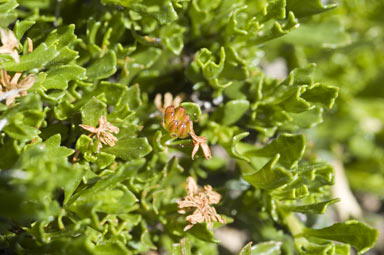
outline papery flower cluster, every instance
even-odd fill
[[[27,95],[27,90],[32,87],[36,79],[36,76],[32,74],[27,75],[26,77],[19,82],[19,80],[23,73],[16,72],[12,78],[5,69],[1,69],[0,92],[0,100],[6,99],[6,105],[11,105],[15,103],[15,98]],[[19,43],[13,31],[0,28],[1,41],[2,45],[0,48],[0,54],[8,54],[13,58],[16,63],[20,63],[20,57],[17,49],[19,49]],[[33,52],[33,44],[31,39],[27,37],[28,45],[28,52]]]
[[[102,144],[108,145],[112,147],[115,146],[115,145],[118,140],[112,133],[118,134],[119,132],[119,128],[114,126],[109,122],[107,121],[106,116],[101,116],[98,121],[98,128],[91,126],[80,124],[79,126],[86,130],[90,132],[91,132],[92,137],[94,134],[95,136],[98,141],[97,153],[102,148]]]
[[[190,223],[183,229],[186,231],[191,228],[198,223],[207,222],[210,229],[215,221],[224,224],[226,223],[225,219],[217,213],[215,209],[211,204],[218,204],[221,198],[220,194],[214,191],[210,185],[206,185],[202,188],[198,188],[196,181],[191,177],[187,177],[187,194],[183,200],[178,200],[178,213],[184,214],[190,211],[193,211],[193,213],[185,218]]]
[[[9,30],[7,31],[1,28],[0,27],[0,32],[2,45],[0,48],[0,54],[8,54],[13,58],[16,63],[19,63],[19,55],[17,50],[19,47],[19,43],[13,31]]]
[[[27,95],[27,90],[32,87],[36,79],[35,75],[32,74],[28,75],[23,79],[19,82],[20,76],[21,78],[22,73],[15,73],[13,77],[11,79],[11,76],[7,74],[6,70],[2,69],[1,71],[0,90],[0,97],[4,96],[6,99],[6,105],[10,105],[14,104],[16,98],[20,96],[24,96]]]

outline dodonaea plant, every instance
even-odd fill
[[[382,228],[384,169],[384,103],[383,98],[384,40],[383,1],[321,0],[86,0],[0,0],[0,254],[147,254],[198,254],[209,255],[294,254],[335,255],[384,253],[376,228]]]

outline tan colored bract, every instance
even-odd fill
[[[182,94],[176,95],[174,98],[173,95],[170,93],[168,92],[164,94],[164,100],[161,99],[163,99],[161,94],[156,94],[154,101],[156,107],[160,112],[164,112],[167,107],[170,106],[178,107],[182,101],[184,96]]]
[[[107,121],[106,116],[101,116],[98,121],[99,125],[99,127],[98,128],[91,126],[80,124],[79,126],[95,135],[97,140],[99,141],[97,149],[97,153],[102,148],[102,144],[104,144],[108,145],[112,147],[115,146],[115,145],[118,140],[115,136],[110,133],[113,133],[118,134],[119,132],[119,128],[114,126],[110,123]]]
[[[221,198],[220,194],[214,191],[210,185],[206,185],[202,188],[198,188],[196,181],[191,177],[187,177],[187,195],[183,200],[178,200],[178,213],[184,214],[190,211],[195,210],[192,214],[186,217],[186,220],[190,223],[184,228],[184,232],[188,230],[198,223],[207,222],[209,228],[212,228],[214,221],[224,224],[227,222],[218,214],[215,209],[211,204],[218,204]]]
[[[3,68],[1,72],[0,89],[0,95],[2,95],[8,92],[13,91],[15,92],[7,96],[6,101],[6,105],[10,105],[14,104],[16,98],[20,96],[24,96],[27,95],[27,90],[32,87],[36,79],[35,75],[32,74],[28,75],[23,79],[19,82],[20,76],[21,78],[22,73],[15,73],[11,80],[11,76],[6,73],[8,72],[4,69]]]
[[[192,138],[192,143],[193,141],[194,147],[192,153],[192,159],[193,159],[199,148],[200,146],[202,150],[205,158],[208,160],[212,159],[212,155],[209,147],[207,143],[207,138],[202,136],[197,136],[194,131],[193,127],[192,125],[191,132],[189,133]]]
[[[7,31],[1,28],[0,27],[0,32],[2,45],[0,48],[0,54],[9,54],[15,61],[15,62],[19,63],[19,55],[17,50],[15,50],[19,48],[19,43],[13,31],[11,30],[9,30]]]

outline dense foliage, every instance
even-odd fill
[[[379,204],[384,197],[384,102],[383,97],[384,39],[383,0],[348,0],[342,1],[298,0],[0,0],[1,47],[0,134],[0,254],[226,254],[351,254],[351,247],[360,254],[369,251],[377,241],[378,231],[369,225],[377,224],[380,207],[358,213],[349,208],[345,193],[352,194],[347,186],[335,184],[335,172],[346,176],[355,194],[372,198]],[[234,251],[215,237],[220,235],[245,236],[241,250]],[[164,114],[167,101],[173,101],[179,113]],[[329,213],[331,204],[343,204],[338,217]],[[172,126],[174,119],[186,126]]]

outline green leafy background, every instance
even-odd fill
[[[0,105],[0,254],[218,254],[313,254],[336,255],[357,253],[378,254],[384,250],[376,229],[383,224],[381,201],[384,197],[384,91],[382,86],[384,62],[384,2],[380,0],[342,0],[323,3],[319,0],[100,0],[65,0],[0,0],[0,27],[12,29],[20,43],[20,63],[5,54],[0,55],[0,67],[11,73],[35,74],[37,79],[27,96],[17,98],[15,106],[6,106],[3,100]],[[209,184],[224,197],[216,210],[228,221],[227,226],[215,225],[215,232],[228,227],[247,234],[242,249],[230,251],[205,224],[198,224],[184,233],[185,217],[177,213],[177,200],[185,195],[185,181],[188,176],[196,177],[201,185]],[[162,116],[153,103],[156,93],[185,94],[184,106],[193,120],[196,133],[207,137],[214,159],[207,161],[200,152],[195,160],[191,160],[192,142],[188,140],[169,141],[169,136],[161,126]],[[338,219],[332,205],[341,201],[330,190],[335,183],[334,161],[343,167],[349,183],[364,212],[358,219]],[[95,126],[102,115],[120,129],[115,147],[105,146],[97,153],[97,144],[79,124]],[[33,40],[34,50],[28,53],[27,36]],[[368,199],[379,205],[374,208],[363,201]]]

